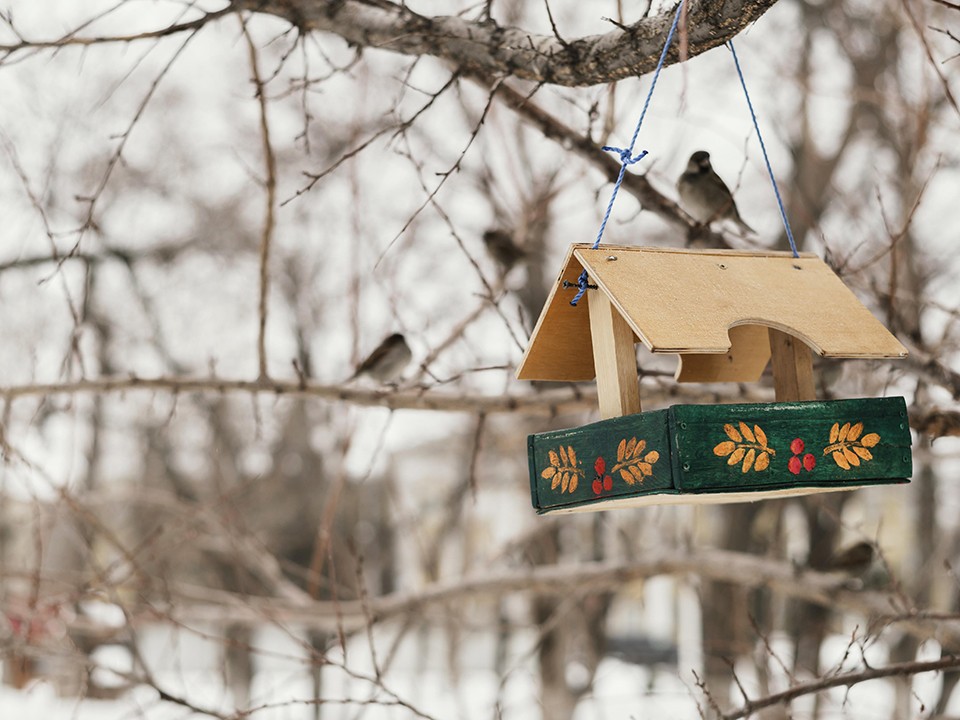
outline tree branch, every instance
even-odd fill
[[[721,720],[737,720],[748,717],[765,708],[788,703],[797,698],[837,687],[847,687],[873,679],[893,677],[910,677],[920,673],[946,670],[960,667],[960,658],[953,656],[947,656],[931,661],[913,661],[897,663],[880,668],[872,668],[824,677],[792,687],[787,690],[758,699],[745,702],[741,708],[721,715]]]
[[[566,86],[585,86],[602,84],[649,72],[655,67],[672,19],[672,11],[652,17],[645,17],[634,24],[616,28],[606,34],[563,40],[554,35],[540,35],[518,28],[501,26],[491,19],[474,20],[453,16],[428,17],[414,12],[404,5],[386,0],[342,0],[336,3],[325,0],[239,0],[234,7],[279,16],[304,29],[335,33],[356,46],[382,49],[413,56],[429,55],[447,61],[461,71],[501,77],[511,76],[536,82]],[[771,8],[777,0],[688,0],[688,57],[698,55],[729,40]],[[679,62],[679,45],[673,45],[667,54],[666,65]]]

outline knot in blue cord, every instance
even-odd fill
[[[636,163],[643,159],[648,153],[645,149],[635,156],[631,156],[632,148],[620,148],[612,146],[603,146],[602,149],[604,151],[617,153],[623,165],[631,165]]]
[[[595,241],[592,247],[596,249],[601,242],[605,228],[609,220],[616,197],[621,186],[628,166],[637,163],[647,155],[648,151],[644,150],[634,157],[632,153],[647,111],[649,107],[660,73],[664,65],[668,50],[675,34],[685,0],[680,0],[675,12],[674,17],[654,72],[650,87],[647,93],[642,110],[636,124],[629,146],[625,148],[621,148],[610,146],[603,146],[602,150],[617,153],[620,159],[621,165],[617,179],[613,187],[610,198]],[[577,282],[578,292],[569,303],[575,307],[588,288],[586,270],[584,270]]]

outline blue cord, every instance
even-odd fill
[[[726,43],[732,55],[757,135],[776,198],[788,241],[794,257],[799,257],[799,255],[792,232],[784,207],[767,152],[760,130],[758,122],[747,88],[745,81],[732,40]]]
[[[623,181],[627,166],[638,162],[648,154],[647,150],[641,151],[637,156],[633,156],[633,149],[650,103],[661,70],[665,62],[666,56],[674,36],[685,0],[680,0],[676,12],[657,65],[654,72],[653,78],[640,115],[628,147],[624,148],[609,146],[603,146],[602,150],[617,153],[620,159],[621,167],[595,241],[592,247],[595,249],[599,246],[616,198]],[[569,303],[575,307],[587,290],[588,278],[586,270],[583,270],[577,281],[578,292]]]

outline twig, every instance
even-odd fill
[[[735,720],[748,717],[765,708],[788,703],[797,698],[837,687],[850,686],[874,679],[892,677],[909,677],[920,673],[945,670],[960,667],[960,657],[948,656],[931,661],[913,661],[893,664],[880,668],[870,668],[819,679],[795,686],[785,691],[747,702],[739,709],[721,715],[722,720]]]
[[[258,66],[258,52],[242,14],[237,15],[248,47],[250,67],[260,111],[260,129],[266,175],[264,183],[266,192],[264,224],[261,236],[259,260],[260,270],[259,274],[258,331],[258,343],[257,341],[259,378],[265,381],[268,377],[265,336],[268,310],[267,305],[270,281],[269,268],[269,257],[275,225],[276,187],[277,163],[271,140],[268,119],[266,90]]]

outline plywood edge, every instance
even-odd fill
[[[580,513],[618,509],[673,505],[710,505],[753,502],[771,499],[788,498],[831,492],[852,491],[880,485],[907,484],[908,479],[894,479],[868,483],[861,480],[855,481],[860,484],[825,486],[808,486],[760,490],[744,492],[703,492],[699,493],[681,492],[662,492],[658,494],[625,496],[584,502],[580,504],[545,508],[536,508],[538,514],[545,515]]]
[[[710,256],[717,256],[734,257],[738,256],[749,257],[773,257],[803,259],[820,259],[818,255],[808,252],[801,252],[798,258],[790,251],[728,249],[698,249],[676,248],[653,246],[640,246],[604,244],[597,248],[593,248],[591,243],[576,243],[571,246],[574,252],[587,251],[601,253],[610,251],[643,254],[644,253],[653,253]]]
[[[571,245],[566,254],[563,264],[535,326],[515,375],[518,380],[571,381],[589,381],[595,377],[586,295],[575,308],[568,304],[576,291],[562,286],[565,279],[574,282],[582,269],[581,263],[574,255],[575,245]]]

